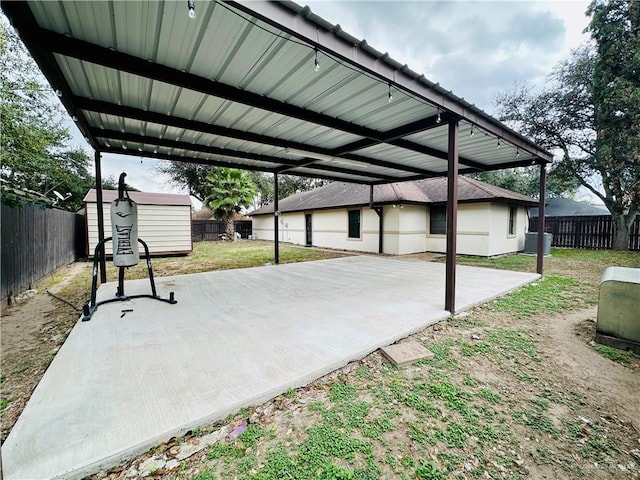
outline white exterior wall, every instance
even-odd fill
[[[515,235],[508,235],[509,205],[504,204],[491,204],[491,232],[489,244],[488,256],[490,256],[520,251],[524,250],[525,236],[528,226],[528,221],[525,207],[516,207],[516,220],[514,228]]]
[[[150,205],[138,204],[138,237],[147,243],[151,254],[174,253],[188,253],[192,251],[191,210],[190,206]],[[89,256],[93,256],[98,240],[97,203],[86,203],[86,215],[89,251]],[[112,237],[110,217],[110,203],[104,203],[105,237]],[[106,242],[105,251],[107,255],[112,255],[112,242]],[[144,248],[139,243],[140,255],[144,254]]]
[[[398,234],[399,230],[400,216],[400,209],[385,205],[383,208],[383,217],[384,221],[383,226],[383,251],[385,254],[398,255],[400,247],[400,239]]]
[[[483,256],[488,256],[490,237],[490,232],[492,227],[490,214],[491,204],[487,203],[459,204],[458,209],[458,224],[457,247],[457,253],[461,254]],[[446,246],[443,252],[446,252]]]
[[[516,235],[508,236],[508,205],[485,202],[481,203],[459,204],[458,210],[457,254],[491,256],[523,250],[527,225],[526,207],[517,207]],[[429,233],[429,209],[419,205],[405,205],[401,208],[384,205],[384,228],[383,249],[385,254],[398,255],[425,252],[446,253],[446,235],[433,235]],[[379,220],[375,211],[367,207],[361,207],[361,239],[348,239],[348,209],[319,210],[312,213],[312,238],[314,246],[378,253],[378,232]],[[282,214],[279,237],[281,241],[305,245],[305,213]],[[253,231],[258,239],[273,240],[273,215],[260,215],[253,218]]]
[[[427,225],[426,207],[418,205],[403,205],[402,208],[398,207],[395,208],[387,206],[384,208],[398,211],[399,218],[397,231],[398,245],[397,251],[389,252],[385,249],[385,253],[401,254],[406,254],[423,252],[427,250],[426,234],[427,234]]]
[[[376,253],[378,250],[378,217],[374,210],[365,207],[354,209],[360,211],[360,238],[348,238],[348,209],[325,210],[317,211],[312,214],[312,245],[332,248]]]

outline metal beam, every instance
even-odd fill
[[[228,1],[227,4],[262,21],[327,54],[363,71],[386,84],[390,84],[409,95],[426,101],[435,107],[439,106],[443,112],[451,113],[514,145],[527,152],[548,162],[552,161],[552,154],[542,149],[519,134],[503,125],[473,105],[457,97],[437,84],[430,82],[423,76],[411,71],[406,65],[395,64],[388,60],[388,55],[375,52],[364,40],[360,41],[343,33],[338,25],[328,30],[309,19],[310,11],[286,2],[273,2],[265,0],[243,0],[241,1]]]
[[[546,164],[540,164],[540,179],[538,224],[537,229],[538,233],[537,238],[537,274],[543,275],[544,256],[543,253],[544,242],[545,224],[545,214],[546,192]]]
[[[382,133],[382,141],[386,143],[402,138],[409,135],[426,131],[439,126],[445,126],[447,121],[453,118],[448,114],[441,114],[439,123],[437,114],[387,131]],[[347,153],[369,147],[381,143],[374,140],[368,139],[362,139],[333,149],[334,155],[338,156]]]
[[[137,134],[112,130],[103,130],[95,128],[91,128],[91,133],[98,138],[102,138],[107,142],[111,140],[124,141],[134,143],[139,143],[152,146],[172,148],[221,156],[258,161],[273,164],[264,170],[272,170],[284,164],[289,165],[296,165],[295,160],[245,152],[210,146],[165,138],[160,138]],[[147,154],[148,152],[143,150],[140,154]]]
[[[140,158],[141,156],[158,159],[215,166],[234,168],[238,168],[248,170],[274,173],[275,169],[271,169],[259,166],[206,159],[178,155],[166,154],[160,152],[156,153],[146,151],[140,152],[136,150],[118,148],[114,147],[104,147],[100,150],[104,153],[110,153],[131,156]],[[332,181],[339,181],[351,183],[358,183],[369,184],[374,183],[369,180],[360,182],[352,178],[348,178],[338,175],[318,174],[314,173],[296,172],[295,175],[310,178],[317,178]],[[387,183],[384,180],[379,183]]]
[[[459,125],[457,121],[451,121],[448,127],[448,145],[449,157],[447,181],[447,204],[446,227],[447,236],[446,241],[446,268],[445,291],[445,310],[449,311],[451,315],[455,315],[456,266],[457,215],[458,189],[458,137]]]
[[[164,125],[230,138],[283,148],[287,148],[306,151],[320,155],[333,156],[332,150],[315,147],[301,143],[244,131],[214,125],[207,123],[135,108],[127,106],[117,105],[103,101],[78,96],[74,96],[74,102],[80,109],[120,117],[129,118],[141,121]],[[429,170],[397,164],[388,161],[353,155],[346,155],[340,158],[355,162],[394,169],[405,172],[418,173],[424,176],[437,176],[437,173]],[[308,159],[301,162],[291,161],[290,166],[304,167],[316,163],[318,159]],[[92,135],[101,136],[100,131],[94,127],[89,130]],[[282,173],[292,167],[286,166],[279,172]]]
[[[148,145],[179,149],[189,152],[197,152],[234,158],[239,158],[273,164],[262,169],[268,171],[282,171],[282,164],[286,165],[286,169],[293,169],[299,164],[295,160],[226,149],[164,138],[163,139],[142,135],[112,130],[102,130],[93,128],[92,133],[97,137],[113,140],[118,140]],[[353,169],[323,165],[314,165],[314,169],[324,171],[341,173],[368,178],[374,177],[383,181],[393,181],[397,178]],[[229,161],[225,166],[236,168],[244,168],[244,164],[239,164],[234,167],[233,162]],[[143,149],[138,155],[145,155],[151,153]],[[225,161],[214,160],[221,163]]]
[[[107,48],[45,29],[41,29],[37,35],[47,48],[58,54],[74,58],[172,85],[271,112],[360,136],[380,140],[380,132],[375,130],[317,112],[273,99],[269,97],[215,81],[174,68]]]

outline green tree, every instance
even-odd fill
[[[469,174],[472,178],[519,193],[535,198],[539,198],[540,172],[539,167],[526,167]],[[547,178],[547,195],[550,197],[559,197],[570,198],[574,196],[579,186],[578,180],[573,177],[567,179],[555,174],[553,168]]]
[[[225,221],[227,238],[235,239],[235,234],[233,222],[235,214],[240,212],[244,208],[250,206],[256,193],[256,186],[247,171],[228,168],[217,168],[214,173],[208,174],[206,186],[209,192],[203,203],[210,208],[216,218]]]
[[[155,170],[160,173],[165,174],[171,177],[171,183],[177,186],[186,187],[191,195],[204,203],[205,198],[209,195],[207,184],[207,180],[208,176],[215,173],[216,167],[208,165],[175,161],[165,161],[159,163]]]
[[[638,209],[640,196],[638,155],[627,149],[627,155],[618,155],[613,162],[601,153],[597,139],[604,133],[596,120],[597,101],[594,78],[599,55],[590,45],[573,51],[569,59],[560,63],[549,76],[546,89],[535,93],[524,85],[498,96],[497,102],[499,118],[509,123],[517,130],[545,148],[558,153],[551,170],[550,177],[562,182],[574,179],[603,201],[612,215],[616,227],[614,234],[614,249],[628,249],[629,227]],[[620,111],[637,119],[637,110],[633,114],[631,106],[627,105]],[[637,49],[638,43],[636,39],[633,48]]]
[[[330,182],[326,180],[283,174],[278,176],[278,185],[279,199],[285,198],[296,193],[311,190],[325,185]],[[273,178],[273,174],[261,172],[249,172],[256,185],[258,192],[254,206],[256,209],[272,203],[274,199]]]
[[[597,134],[595,144],[595,163],[608,173],[608,180],[603,182],[606,204],[613,215],[615,236],[613,248],[617,250],[627,249],[629,238],[629,229],[640,208],[640,3],[636,0],[593,0],[587,13],[592,16],[588,29],[597,46],[597,54],[594,65],[593,80],[594,121]]]
[[[70,136],[62,121],[63,115],[55,94],[46,84],[33,60],[27,54],[20,40],[4,22],[0,22],[0,175],[2,182],[2,202],[13,207],[28,202],[36,202],[45,206],[53,204],[56,198],[54,190],[67,197],[64,202],[58,202],[56,206],[73,211],[81,208],[83,196],[93,183],[89,170],[89,158],[82,149],[68,147]]]

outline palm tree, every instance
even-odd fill
[[[256,194],[256,187],[248,172],[242,170],[227,168],[217,168],[215,171],[207,176],[206,188],[210,193],[205,199],[204,204],[210,208],[216,218],[226,222],[226,238],[235,240],[235,236],[233,220],[235,214],[241,211],[241,209],[250,206]]]

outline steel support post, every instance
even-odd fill
[[[446,252],[445,309],[453,315],[455,314],[456,259],[457,215],[458,189],[458,140],[459,124],[457,120],[451,120],[448,125],[448,158],[447,191],[446,234],[447,232]]]
[[[538,224],[537,229],[538,233],[537,240],[537,274],[543,275],[544,254],[543,250],[544,246],[545,220],[546,185],[546,163],[540,163],[540,182],[539,203]]]
[[[279,225],[280,217],[278,195],[279,195],[278,188],[278,174],[274,172],[274,232],[274,262],[276,265],[279,264]]]
[[[100,279],[101,283],[106,283],[106,263],[104,247],[104,241],[105,237],[104,228],[104,213],[103,204],[102,187],[101,164],[101,157],[100,152],[96,150],[94,154],[96,185],[97,218],[98,228],[98,241],[101,246],[101,251],[99,267],[100,273]]]

